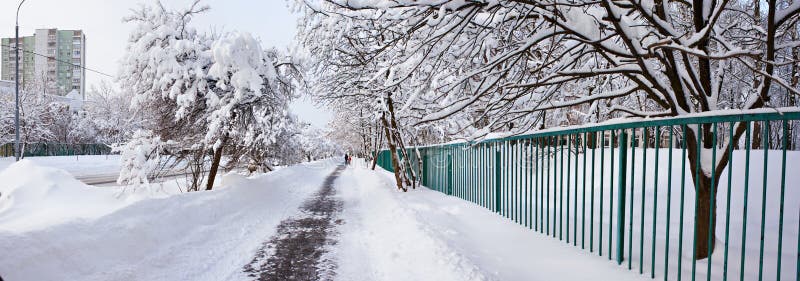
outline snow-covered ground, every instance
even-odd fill
[[[577,237],[577,248],[581,248],[581,239],[585,237],[585,248],[590,248],[590,238],[594,239],[594,256],[602,246],[602,259],[616,258],[617,240],[617,218],[620,203],[618,191],[618,154],[612,156],[612,149],[597,149],[594,161],[591,151],[587,157],[586,183],[584,191],[583,154],[563,155],[536,163],[542,167],[538,175],[527,173],[524,157],[517,156],[516,160],[502,159],[501,214],[523,225],[530,215],[544,217],[552,235],[554,230],[563,233],[562,239],[572,245]],[[682,280],[692,279],[692,244],[695,200],[694,183],[687,161],[683,197],[683,217],[681,218],[681,182],[683,156],[681,150],[658,149],[659,158],[656,164],[656,149],[647,149],[647,164],[641,163],[645,158],[641,147],[628,152],[627,193],[624,209],[626,219],[624,249],[625,261],[619,268],[627,270],[629,260],[634,273],[641,268],[644,276],[650,277],[651,271],[657,280],[663,278],[666,260],[668,255],[669,279],[677,279],[681,219],[683,220],[683,243],[680,257]],[[713,254],[711,272],[712,280],[722,280],[724,271],[726,222],[729,221],[728,259],[727,278],[739,278],[741,272],[744,280],[759,280],[759,264],[763,263],[763,280],[777,280],[782,164],[782,151],[769,151],[766,170],[763,150],[754,150],[750,152],[749,169],[745,168],[746,156],[745,151],[738,150],[733,153],[733,164],[724,170],[720,179],[717,200],[716,249]],[[800,174],[795,172],[800,166],[800,151],[787,151],[781,255],[781,280],[794,279],[798,261],[797,252],[800,229],[800,189],[796,188],[800,180]],[[453,193],[479,203],[487,202],[491,208],[495,198],[492,174],[476,166],[454,164]],[[696,278],[706,278],[708,270],[708,259],[695,262]],[[537,196],[531,196],[536,187],[527,182],[543,180],[549,188],[539,189]],[[728,194],[728,171],[731,167],[730,213],[726,213]],[[518,150],[523,146],[512,146],[506,155],[525,155]],[[745,174],[749,182],[747,200],[744,200]],[[742,233],[746,233],[744,258],[742,258]],[[763,257],[761,253],[761,228],[763,222]],[[539,198],[540,204],[525,200],[530,197]],[[671,174],[671,183],[669,207],[667,195]],[[454,162],[462,158],[462,154],[454,153]],[[430,181],[443,186],[444,181],[441,176],[438,181]],[[476,192],[473,188],[477,182],[483,188]],[[609,244],[609,232],[614,236]],[[670,151],[673,163],[669,164]],[[654,184],[657,173],[658,185]],[[667,220],[670,228],[667,234]]]
[[[294,213],[301,202],[318,188],[323,179],[335,167],[329,162],[318,162],[286,168],[269,174],[248,178],[232,175],[225,176],[222,181],[222,187],[215,191],[158,195],[132,193],[119,194],[114,188],[93,188],[82,184],[62,170],[40,166],[30,161],[24,161],[8,168],[0,174],[0,193],[0,251],[0,275],[7,280],[236,280],[245,278],[240,269],[250,260],[256,248],[275,232],[275,227],[280,221]]]
[[[297,214],[301,203],[317,191],[325,177],[340,163],[338,159],[285,167],[271,173],[251,177],[229,174],[223,176],[218,189],[210,192],[179,193],[167,187],[124,191],[125,187],[92,187],[82,184],[66,171],[26,160],[0,171],[0,268],[0,275],[7,280],[247,280],[242,267],[250,261],[259,247],[274,234],[280,222]],[[587,251],[531,230],[474,203],[425,188],[402,193],[395,190],[392,174],[381,170],[372,172],[359,160],[334,182],[343,207],[335,241],[324,258],[335,261],[337,280],[645,280],[650,274],[638,275],[638,247],[632,252],[634,271]],[[788,277],[796,264],[797,214],[798,190],[787,188],[783,249],[784,276]],[[751,185],[747,237],[757,237],[760,224],[761,171],[751,168]],[[774,279],[776,208],[769,207],[766,214],[765,279]],[[656,276],[663,276],[664,209],[661,203],[658,214]],[[758,239],[748,239],[746,279],[750,279],[758,262]],[[729,277],[738,275],[740,244],[739,236],[731,235]],[[741,199],[732,198],[731,233],[741,233]],[[672,198],[671,254],[676,248],[678,198]],[[644,234],[644,271],[649,272],[652,235]],[[639,245],[640,206],[634,205],[634,221],[633,245]],[[652,199],[648,199],[645,208],[644,230],[652,227]],[[684,245],[683,272],[691,270],[690,245]],[[691,243],[691,216],[687,214],[684,224],[685,242]],[[743,174],[741,155],[735,155],[734,176]],[[721,241],[714,257],[715,269],[722,260]],[[609,228],[607,221],[595,221],[595,231]],[[697,263],[698,276],[705,277],[705,261]],[[691,189],[687,188],[685,207],[693,206]],[[800,162],[799,154],[789,153],[790,166]],[[770,190],[774,190],[775,171],[769,169]],[[789,187],[796,185],[798,175],[789,173]],[[641,185],[637,182],[633,197],[639,202]],[[752,164],[759,167],[760,158],[752,154]],[[667,198],[662,188],[658,194],[660,203]],[[653,191],[648,183],[644,192],[651,198]],[[732,186],[734,194],[740,194],[738,182]],[[676,258],[669,265],[674,278]],[[680,169],[673,169],[673,186]],[[653,179],[655,171],[648,168],[648,179]],[[717,233],[725,231],[719,223]],[[663,173],[658,182],[666,181]],[[720,186],[728,186],[725,178]],[[776,206],[770,198],[768,206]]]
[[[529,230],[525,227],[499,217],[493,212],[466,201],[424,188],[404,193],[395,191],[392,174],[382,171],[376,172],[362,168],[350,168],[343,173],[337,184],[344,206],[340,241],[332,252],[339,262],[338,277],[342,280],[647,280],[642,276],[620,268],[608,261]]]
[[[279,222],[295,214],[300,204],[316,190],[339,161],[325,161],[288,167],[268,174],[248,178],[229,174],[224,177],[217,191],[174,194],[130,191],[121,194],[120,188],[95,188],[84,185],[63,170],[41,166],[31,161],[23,161],[4,170],[0,177],[18,176],[0,185],[0,253],[0,275],[9,280],[243,280],[242,266],[251,259],[259,245],[273,235]],[[337,243],[328,255],[336,260],[338,280],[523,280],[538,279],[583,280],[598,276],[608,276],[620,280],[639,280],[638,275],[617,268],[604,260],[543,237],[471,203],[426,189],[401,194],[393,189],[390,174],[352,166],[335,183],[344,205]],[[570,270],[576,264],[581,264],[582,271]]]

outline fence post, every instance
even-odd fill
[[[501,211],[501,186],[500,188],[501,182],[501,153],[499,149],[495,147],[495,176],[494,174],[495,180],[495,211],[499,214]]]
[[[422,178],[422,183],[424,186],[428,186],[427,178],[428,170],[428,157],[427,150],[423,149],[421,153],[422,153],[423,158],[422,165],[422,173],[421,180]]]
[[[392,151],[389,149],[388,148],[384,154],[384,169],[388,171],[393,172],[393,165],[391,161],[392,154],[391,156]]]
[[[452,153],[448,148],[447,155],[447,194],[452,196],[453,192],[453,177],[452,173],[453,173]]]
[[[617,259],[618,264],[622,264],[624,257],[624,249],[625,217],[626,184],[627,158],[627,134],[623,129],[619,135],[619,142],[618,181],[618,193],[617,228]]]

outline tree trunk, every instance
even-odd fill
[[[409,184],[413,189],[416,184],[417,179],[415,171],[413,169],[411,162],[411,158],[408,152],[405,148],[404,144],[401,144],[400,147],[401,155],[403,156],[403,160],[401,164],[403,168],[402,174],[404,177],[405,182]],[[410,175],[411,179],[408,179]]]
[[[761,122],[755,121],[757,122],[753,122],[752,138],[751,149],[760,149],[762,145],[762,139],[761,126]]]
[[[716,237],[714,231],[716,229],[717,213],[716,195],[718,180],[715,182],[715,186],[711,187],[711,178],[702,173],[699,180],[700,186],[695,188],[697,195],[697,208],[695,212],[695,219],[696,225],[695,240],[696,244],[694,258],[698,260],[706,258],[714,251],[716,244]],[[713,187],[715,197],[711,198],[711,192]],[[709,242],[709,234],[711,234],[711,238]]]
[[[401,177],[399,173],[399,162],[397,158],[396,151],[396,147],[392,139],[392,135],[391,135],[388,122],[384,113],[381,119],[383,123],[390,155],[391,155],[392,164],[394,168],[393,169],[397,187],[399,190],[403,190],[403,183]]]
[[[597,139],[598,132],[590,132],[592,133],[588,133],[587,142],[587,147],[590,149],[596,149],[597,147]]]
[[[792,89],[797,89],[798,82],[800,82],[798,75],[798,61],[800,61],[800,48],[796,47],[791,48],[793,62],[791,70],[791,80],[790,84]],[[787,148],[793,148],[793,126],[787,126],[786,143]],[[796,106],[796,95],[789,93],[787,95],[787,102],[786,106],[791,107]],[[797,40],[797,32],[790,32],[792,40],[795,41]],[[797,26],[796,22],[790,30],[797,30]]]
[[[399,163],[399,168],[397,172],[401,175],[404,182],[408,183],[413,186],[416,180],[416,176],[413,170],[414,169],[410,169],[410,159],[405,148],[405,144],[401,135],[400,130],[397,124],[394,109],[393,101],[391,97],[391,92],[387,96],[387,102],[388,108],[390,115],[390,123],[393,133],[394,133],[393,138],[395,141],[395,145],[399,148],[400,152],[404,157]],[[408,174],[406,171],[407,167],[411,170]],[[413,178],[409,181],[409,175]],[[405,187],[404,191],[408,189]]]
[[[379,150],[380,148],[380,144],[383,140],[383,136],[384,132],[380,132],[379,135],[375,144],[375,148],[373,156],[373,161],[372,165],[371,170],[375,170],[377,162]]]
[[[545,111],[542,111],[542,118],[541,123],[539,127],[539,130],[542,130],[546,128],[547,113],[546,109]]]
[[[728,156],[728,147],[717,152],[717,156],[721,157],[719,162],[707,161],[701,158],[710,156],[701,154],[700,164],[697,160],[698,153],[703,153],[698,148],[698,139],[694,130],[688,129],[686,133],[686,143],[692,178],[694,180],[697,199],[695,214],[695,227],[696,231],[694,237],[695,241],[694,258],[698,260],[709,257],[714,250],[716,245],[716,236],[715,232],[717,217],[717,199],[719,180],[721,174],[729,161]],[[696,130],[703,136],[700,149],[711,149],[714,145],[710,126],[697,126]],[[705,163],[712,163],[710,167],[697,167]],[[716,179],[712,186],[711,175]],[[740,134],[733,137],[735,141]],[[705,171],[711,171],[708,175]]]
[[[399,158],[397,151],[399,144],[399,149],[404,150],[403,143],[395,119],[393,102],[391,98],[391,93],[387,93],[386,101],[388,110],[390,115],[391,120],[386,120],[385,113],[383,116],[384,125],[389,126],[386,131],[387,141],[389,141],[390,149],[390,154],[392,158],[393,168],[397,182],[398,188],[406,193],[407,189],[404,184],[407,179],[404,171],[404,167]]]
[[[214,156],[211,167],[209,172],[206,190],[208,191],[212,190],[214,184],[215,178],[219,168],[221,160],[223,150],[226,144],[228,137],[227,133],[223,138],[221,144],[214,152]]]
[[[418,168],[420,171],[419,179],[417,183],[420,187],[422,184],[423,178],[424,176],[422,170],[423,165],[424,165],[422,156],[419,150],[417,145],[415,145],[414,150],[417,157],[417,162]],[[417,187],[415,186],[411,187],[415,189]]]
[[[359,124],[361,128],[360,133],[362,141],[362,146],[360,149],[359,155],[366,158],[366,154],[370,152],[370,136],[372,136],[372,129],[370,125],[365,122],[364,123],[363,109],[361,109],[359,115]]]

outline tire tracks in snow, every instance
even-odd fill
[[[324,181],[319,191],[301,206],[299,215],[285,220],[278,225],[276,234],[263,244],[249,264],[243,267],[244,272],[254,280],[333,280],[335,273],[336,263],[325,256],[331,246],[337,244],[334,236],[336,225],[343,223],[338,217],[342,209],[342,201],[335,197],[334,181],[338,178],[345,166],[339,166]]]

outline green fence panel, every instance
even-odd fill
[[[787,171],[798,171],[797,154],[789,154],[800,142],[800,112],[756,113],[657,119],[547,130],[531,134],[473,142],[429,146],[405,151],[411,173],[417,174],[424,186],[492,210],[498,214],[547,237],[561,240],[621,264],[627,259],[627,268],[662,280],[680,280],[684,279],[727,280],[730,275],[739,280],[796,280],[800,274],[800,248],[787,247],[787,241],[800,244],[800,222],[791,215],[798,215],[796,184],[787,179]],[[89,145],[72,147],[31,147],[31,153],[41,154],[56,153],[68,154],[93,153],[99,151]],[[378,166],[393,172],[391,152],[384,150],[377,154]],[[714,255],[699,261],[693,258],[702,252],[714,251]],[[714,210],[715,216],[702,214],[703,208]],[[706,187],[702,197],[695,187]],[[0,146],[0,152],[8,152],[9,146]],[[718,161],[727,161],[726,165],[712,166]],[[753,156],[751,150],[763,150]]]
[[[55,156],[91,155],[107,155],[112,154],[112,149],[110,146],[103,144],[78,144],[56,143],[26,143],[24,144],[20,144],[21,149],[24,149],[23,154],[24,157]],[[15,147],[14,143],[7,143],[0,146],[0,157],[15,157]]]

